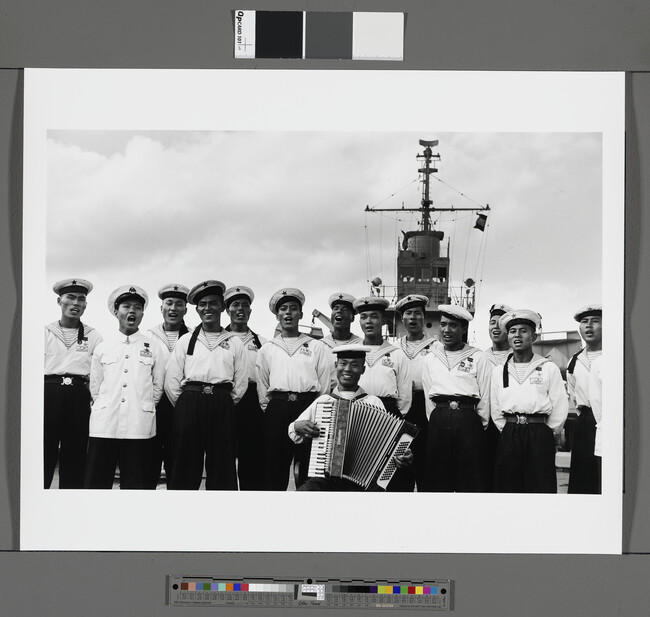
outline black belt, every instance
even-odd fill
[[[577,409],[581,414],[584,413],[593,413],[593,411],[591,407],[590,406],[580,405],[577,408]]]
[[[452,396],[443,395],[439,396],[433,396],[432,399],[436,408],[448,408],[452,410],[465,409],[476,410],[479,400],[474,397],[464,396]]]
[[[206,395],[211,395],[218,391],[228,391],[232,390],[232,383],[218,383],[214,384],[208,383],[191,381],[193,382],[188,382],[182,386],[182,391],[188,391],[199,392]]]
[[[86,386],[89,380],[85,377],[77,375],[72,375],[67,374],[63,375],[44,375],[44,382],[47,384],[54,384],[66,386]]]
[[[546,423],[546,415],[536,414],[504,414],[505,416],[506,422],[511,423],[522,424],[522,425],[534,423]]]
[[[270,391],[268,394],[268,398],[271,400],[281,400],[293,402],[298,401],[312,400],[319,394],[315,392],[296,392],[274,391]]]

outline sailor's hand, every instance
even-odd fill
[[[414,457],[412,450],[407,450],[403,455],[397,456],[394,458],[397,468],[404,468],[409,466],[413,463]]]
[[[294,429],[297,434],[303,437],[313,438],[319,436],[320,431],[316,423],[309,420],[303,420],[301,421],[296,421],[294,425]]]

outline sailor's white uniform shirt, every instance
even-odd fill
[[[435,339],[426,336],[422,339],[414,342],[409,342],[406,336],[399,338],[399,348],[404,354],[408,360],[409,364],[409,371],[413,386],[413,390],[423,391],[422,378],[422,367],[425,356],[431,353]]]
[[[404,415],[410,410],[412,399],[412,382],[409,369],[409,362],[405,355],[396,347],[385,341],[379,346],[373,346],[373,351],[366,353],[365,370],[359,381],[359,386],[370,394],[379,397],[388,397],[396,399],[398,410]]]
[[[164,385],[165,392],[171,403],[175,405],[182,392],[182,386],[188,382],[200,382],[212,384],[232,384],[230,394],[235,404],[239,402],[246,391],[248,383],[247,378],[247,361],[243,343],[234,334],[223,329],[214,342],[212,352],[202,328],[198,335],[192,356],[187,355],[188,347],[193,333],[188,333],[182,336],[177,343],[167,363]]]
[[[180,339],[180,335],[170,350],[169,341],[167,335],[167,331],[164,330],[163,324],[159,324],[150,329],[146,334],[160,346],[167,362],[176,344]],[[190,334],[194,329],[187,327]]]
[[[548,416],[546,422],[556,435],[560,432],[566,420],[568,413],[568,396],[558,367],[552,362],[535,353],[520,384],[511,358],[508,362],[509,384],[507,388],[503,388],[503,376],[504,366],[493,367],[491,381],[491,408],[492,418],[499,431],[503,430],[506,422],[505,414],[542,414]]]
[[[104,341],[97,346],[93,356],[90,375],[90,391],[93,401],[88,434],[92,437],[126,439],[147,439],[156,435],[155,406],[162,396],[164,379],[165,363],[161,349],[149,338],[139,331],[129,336],[120,334],[108,341]]]
[[[332,394],[324,394],[320,396],[306,409],[302,412],[294,422],[291,422],[288,428],[288,435],[294,443],[298,444],[304,441],[305,437],[296,433],[295,428],[295,422],[307,420],[315,422],[316,411],[319,404],[330,402],[334,402],[338,399],[357,400],[361,400],[365,403],[384,409],[384,405],[378,397],[371,395],[367,395],[363,389],[359,388],[355,391],[341,391],[336,387]]]
[[[590,375],[592,364],[592,354],[587,352],[586,348],[582,348],[584,349],[577,355],[573,373],[566,372],[567,380],[567,386],[568,392],[576,407],[581,406],[591,407],[589,402],[590,398],[589,389]]]
[[[286,345],[280,334],[262,346],[257,355],[256,369],[257,375],[257,389],[261,408],[265,410],[269,400],[268,395],[272,391],[302,393],[311,392],[323,394],[329,392],[330,388],[331,353],[328,347],[312,338],[302,334],[295,339],[288,339],[291,343],[291,348]]]
[[[332,350],[340,345],[357,344],[363,344],[363,339],[356,335],[352,334],[350,338],[346,340],[338,340],[333,338],[331,334],[319,340]],[[336,372],[336,363],[337,355],[332,351],[331,356],[331,376],[330,381],[332,390],[337,386]]]
[[[249,329],[246,333],[232,332],[242,343],[244,347],[247,363],[247,384],[256,383],[257,374],[256,373],[256,363],[259,350],[255,343],[253,335]],[[264,345],[267,341],[266,339],[258,335],[258,338],[261,345]]]
[[[476,398],[477,402],[476,412],[480,416],[484,429],[488,424],[490,413],[490,376],[491,366],[482,351],[465,343],[462,349],[447,356],[443,343],[436,341],[432,347],[432,351],[424,357],[422,368],[422,381],[425,394],[425,406],[428,419],[436,406],[431,397],[440,396],[464,396]],[[453,359],[450,364],[450,357]]]
[[[45,368],[44,375],[62,375],[66,374],[84,376],[88,376],[90,372],[92,356],[97,346],[102,340],[101,335],[92,327],[84,324],[84,340],[79,344],[76,336],[70,345],[66,344],[63,332],[58,322],[54,322],[45,326],[44,359]]]
[[[508,357],[511,352],[512,354],[512,349],[494,351],[496,350],[490,348],[484,351],[485,359],[493,366],[503,365]]]
[[[602,430],[603,426],[602,405],[602,356],[594,359],[591,363],[589,386],[589,405],[592,409],[596,423],[595,448],[593,453],[597,456],[602,456]]]

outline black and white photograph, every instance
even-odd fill
[[[619,74],[266,71],[111,71],[31,70],[25,78],[24,300],[23,379],[21,490],[21,549],[621,553],[623,387],[623,77]],[[511,534],[513,523],[541,519],[535,534]],[[346,444],[340,445],[341,424],[349,421]],[[385,533],[388,520],[406,533]],[[45,509],[51,514],[46,528],[38,516]],[[326,519],[328,532],[314,531]]]

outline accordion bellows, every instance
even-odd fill
[[[395,456],[404,454],[419,431],[418,427],[389,413],[384,409],[364,402],[339,399],[339,400],[317,403],[314,420],[320,429],[320,435],[312,440],[308,476],[313,477],[331,477],[349,480],[366,489],[374,484],[385,490],[396,470]]]

